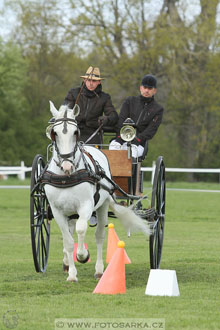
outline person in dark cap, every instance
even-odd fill
[[[141,157],[143,154],[145,145],[147,141],[153,138],[157,131],[161,123],[164,110],[162,106],[157,103],[154,98],[157,91],[157,80],[155,76],[151,74],[148,74],[143,77],[139,88],[140,90],[140,96],[131,96],[126,99],[125,100],[122,105],[119,116],[119,120],[117,126],[117,134],[116,138],[110,144],[109,149],[112,150],[127,149],[127,143],[123,141],[120,135],[120,131],[122,127],[124,122],[129,118],[134,121],[134,126],[136,129],[136,137],[131,141],[132,151],[132,157],[134,158]]]
[[[98,127],[102,124],[105,126],[114,127],[117,123],[118,119],[118,115],[112,103],[111,96],[108,94],[102,91],[102,86],[101,82],[104,78],[101,77],[99,68],[90,66],[84,75],[80,76],[83,80],[81,86],[77,88],[73,88],[69,90],[64,100],[64,104],[68,105],[71,110],[77,102],[80,108],[80,113],[76,118],[80,132],[80,140],[85,142],[94,134]],[[101,136],[99,131],[87,142],[90,144],[101,144],[102,141]]]

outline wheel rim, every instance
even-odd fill
[[[31,195],[30,200],[30,210],[31,230],[32,250],[35,268],[37,272],[45,272],[47,266],[49,254],[50,230],[50,226],[49,222],[47,218],[47,213],[48,203],[43,186],[39,185]],[[36,184],[40,175],[42,172],[45,166],[42,155],[37,155],[33,161],[31,179],[31,192]]]
[[[164,233],[165,211],[165,168],[164,163],[162,157],[158,157],[155,173],[153,187],[152,196],[151,207],[155,209],[154,222],[153,229],[153,233],[150,237],[150,263],[152,269],[156,269],[160,267],[160,265],[162,250]]]

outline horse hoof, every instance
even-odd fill
[[[95,279],[98,280],[102,277],[103,273],[95,273],[94,276]]]
[[[86,259],[82,260],[77,258],[79,257],[76,255],[76,257],[77,261],[81,263],[85,263],[88,262],[88,261],[90,257],[90,254],[88,249],[87,251],[88,253]]]
[[[69,265],[65,265],[63,262],[63,270],[64,272],[68,272],[69,270]]]

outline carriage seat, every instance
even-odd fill
[[[123,189],[126,193],[130,193],[129,182],[129,178],[133,177],[132,176],[132,158],[128,156],[128,150],[114,150],[102,149],[102,152],[107,156],[110,168],[110,169],[114,182],[119,185],[121,189]],[[122,196],[122,195],[119,191],[115,191],[117,196]]]
[[[143,175],[144,173],[140,171],[142,161],[146,158],[148,150],[148,142],[147,140],[144,147],[144,151],[142,156],[137,158],[132,159],[129,160],[127,165],[125,165],[125,161],[127,162],[128,157],[128,151],[125,150],[112,150],[106,153],[110,163],[110,166],[114,181],[124,190],[128,193],[138,195],[143,192]],[[111,140],[115,138],[116,130],[114,127],[103,126],[103,134],[109,136],[113,135]],[[131,168],[132,173],[128,175],[128,171],[124,166]],[[116,168],[120,168],[120,174],[116,172]],[[112,154],[112,159],[110,158]],[[122,152],[120,155],[119,152]],[[118,161],[118,164],[115,162]],[[127,152],[127,153],[123,152],[125,151]]]

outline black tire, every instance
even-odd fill
[[[41,184],[36,186],[39,177],[45,167],[45,163],[42,155],[36,155],[33,161],[32,167],[31,180],[31,185],[30,208],[30,225],[32,245],[32,250],[35,268],[37,272],[45,272],[47,266],[49,254],[50,232],[50,225],[48,217],[49,204],[45,194],[44,188]]]
[[[165,216],[165,198],[166,190],[165,171],[165,167],[162,156],[159,156],[156,162],[156,166],[155,170],[152,193],[151,206],[155,211],[153,225],[153,233],[150,237],[149,243],[150,253],[150,263],[151,269],[156,269],[160,268],[160,266],[162,251],[164,234]]]

